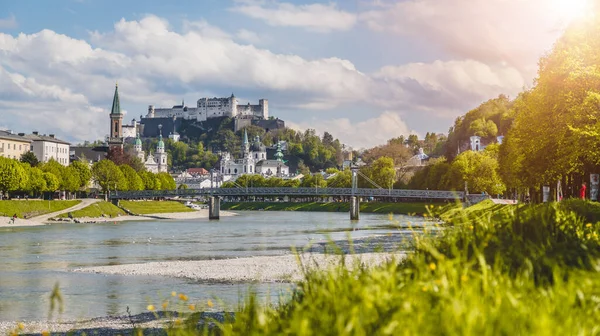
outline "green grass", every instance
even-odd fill
[[[376,268],[357,267],[350,269],[341,262],[325,271],[306,271],[304,280],[299,284],[291,300],[275,305],[259,305],[255,296],[250,295],[236,312],[235,320],[219,323],[212,330],[170,329],[169,334],[260,335],[596,335],[600,333],[600,278],[598,263],[600,256],[600,223],[588,223],[582,214],[566,209],[564,205],[551,204],[497,207],[492,204],[484,203],[462,211],[454,211],[447,230],[435,236],[422,235],[414,237],[414,252],[403,261],[393,261]],[[595,204],[578,204],[587,208]]]
[[[20,218],[29,218],[66,209],[74,206],[82,202],[78,200],[65,201],[55,200],[50,201],[38,200],[2,200],[0,203],[0,216],[12,217],[15,213]]]
[[[335,212],[349,212],[349,203],[345,202],[332,202],[328,203],[308,202],[221,202],[221,209],[226,210],[256,210],[279,211],[312,211]],[[427,212],[426,207],[429,203],[394,203],[372,202],[361,202],[360,211],[365,213],[402,214],[422,214]]]
[[[125,208],[135,214],[141,215],[146,214],[170,213],[181,212],[189,212],[194,211],[183,204],[179,202],[175,201],[121,201],[120,203],[121,207]]]
[[[71,212],[73,218],[83,218],[81,217],[98,218],[103,216],[114,217],[121,215],[127,215],[123,210],[109,202],[102,201],[93,204],[84,208],[83,209]],[[68,213],[57,216],[63,218],[68,217]]]

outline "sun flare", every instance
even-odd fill
[[[554,11],[563,19],[567,21],[572,21],[584,17],[591,9],[591,0],[551,0],[553,6]]]

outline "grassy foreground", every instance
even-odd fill
[[[485,203],[464,211],[457,211],[449,206],[446,211],[454,211],[448,222],[451,226],[436,238],[423,235],[414,237],[414,253],[404,260],[391,262],[381,267],[369,269],[360,267],[349,270],[342,262],[326,271],[305,273],[305,278],[298,286],[291,300],[276,306],[260,306],[252,295],[248,298],[235,314],[235,319],[222,323],[216,322],[211,329],[197,330],[194,323],[185,328],[170,328],[166,331],[172,335],[416,335],[590,335],[600,334],[600,262],[600,223],[587,221],[586,215],[600,213],[600,204],[574,200],[562,203],[531,206],[501,206]],[[584,215],[572,209],[587,209]]]
[[[121,207],[125,208],[135,214],[141,215],[146,214],[170,213],[181,212],[189,212],[194,211],[183,204],[179,202],[175,201],[121,201],[120,203]]]
[[[20,218],[30,218],[32,217],[63,210],[74,206],[82,202],[78,200],[63,201],[59,200],[46,201],[48,200],[2,200],[0,203],[0,216],[12,217],[15,213]]]
[[[328,203],[308,202],[230,202],[221,202],[221,209],[226,210],[256,210],[279,211],[306,211],[339,212],[349,212],[349,203],[345,202],[332,202]],[[394,203],[372,202],[363,202],[360,206],[360,211],[365,213],[402,214],[422,214],[427,212],[426,207],[429,203]]]
[[[84,208],[83,209],[71,212],[71,215],[75,218],[89,217],[90,218],[98,218],[103,216],[112,217],[116,217],[120,215],[127,215],[123,210],[109,202],[102,201],[93,204]],[[63,214],[57,217],[64,218],[68,217],[68,212],[67,214]]]

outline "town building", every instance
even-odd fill
[[[281,144],[279,141],[277,144],[277,151],[274,156],[274,160],[262,160],[256,163],[256,173],[268,177],[274,176],[279,177],[284,177],[289,176],[289,167],[284,163],[283,158],[283,154],[281,150]]]
[[[278,143],[274,160],[267,160],[267,150],[260,140],[261,139],[257,136],[252,144],[249,143],[246,130],[244,134],[242,145],[242,158],[234,160],[229,152],[225,152],[221,153],[220,170],[221,174],[227,176],[237,176],[245,174],[260,174],[264,176],[273,176],[284,177],[289,175],[289,167],[283,161],[283,155],[280,143]]]
[[[139,124],[135,119],[133,119],[130,124],[128,124],[122,125],[122,135],[123,139],[131,139],[136,138],[138,132],[138,128]]]
[[[77,161],[86,163],[90,165],[99,161],[106,158],[107,154],[107,150],[106,147],[94,147],[74,146],[70,146],[70,162]]]
[[[24,137],[24,134],[22,133],[18,135],[13,133],[12,131],[0,131],[0,157],[10,158],[15,159],[20,159],[21,155],[31,150],[31,145],[32,141],[29,139]]]
[[[31,134],[23,136],[32,141],[30,148],[40,162],[47,162],[52,159],[65,166],[70,165],[70,143],[56,138],[54,134],[46,135],[47,134],[41,135],[36,130]]]

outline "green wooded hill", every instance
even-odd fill
[[[257,126],[249,126],[237,132],[233,131],[234,121],[230,118],[215,118],[205,122],[183,121],[180,129],[181,141],[175,143],[170,139],[164,139],[170,165],[176,170],[184,170],[191,167],[204,168],[209,170],[218,165],[219,157],[215,154],[219,151],[228,151],[235,157],[241,157],[241,147],[244,131],[247,130],[249,142],[252,142],[256,136],[259,136],[263,144],[268,147],[273,145],[278,141],[288,141],[288,149],[284,153],[284,159],[292,169],[316,171],[333,167],[339,167],[343,162],[342,143],[327,132],[322,135],[316,134],[315,130],[311,129],[301,132],[287,128],[283,129],[266,130]],[[156,149],[157,139],[146,139],[143,145],[145,151]]]

